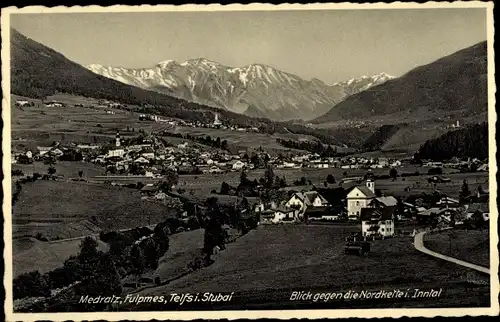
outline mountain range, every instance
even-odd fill
[[[310,120],[325,113],[348,96],[362,91],[395,78],[385,73],[372,76],[368,76],[328,85],[318,79],[305,80],[296,75],[262,64],[254,64],[243,67],[228,67],[213,61],[202,58],[198,58],[179,63],[172,60],[163,61],[150,68],[133,69],[129,68],[104,66],[97,64],[92,64],[85,67],[95,73],[127,84],[177,97],[189,101],[220,108],[254,117],[264,117],[276,120],[290,120],[295,119]]]
[[[11,94],[34,98],[44,98],[59,93],[110,100],[127,105],[128,109],[144,113],[151,113],[191,121],[204,121],[214,118],[214,113],[218,112],[221,120],[227,125],[257,127],[263,133],[292,133],[312,136],[324,143],[362,148],[366,140],[370,141],[368,146],[375,149],[405,149],[414,151],[427,140],[448,131],[448,125],[459,120],[461,124],[472,123],[485,119],[487,115],[487,85],[486,42],[482,42],[426,65],[415,68],[401,77],[388,80],[358,93],[351,93],[322,116],[310,121],[317,124],[307,124],[303,121],[275,121],[262,117],[266,113],[254,105],[246,107],[245,114],[185,100],[174,96],[125,84],[121,81],[102,76],[68,59],[62,54],[11,29]],[[393,124],[397,127],[382,128],[383,124]],[[330,122],[337,122],[338,126],[330,126]],[[379,135],[372,136],[380,128]],[[165,62],[166,66],[175,63]]]

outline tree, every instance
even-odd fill
[[[80,295],[101,296],[108,296],[117,295],[122,292],[121,282],[121,278],[111,255],[107,253],[101,253],[98,259],[95,268],[90,276],[82,281],[76,288],[75,292]],[[88,310],[94,310],[98,308],[102,309],[108,305],[107,303],[91,304],[86,304],[82,305]]]
[[[144,272],[145,268],[145,260],[143,252],[139,245],[134,244],[131,249],[130,252],[130,259],[132,267],[132,273],[138,278]]]
[[[159,189],[164,192],[167,192],[171,190],[172,186],[173,186],[178,184],[178,180],[179,178],[177,173],[169,169],[166,169],[168,170],[162,171],[163,179],[159,184]]]
[[[223,216],[216,198],[212,197],[206,200],[206,204],[208,208],[207,213],[209,219],[205,226],[204,243],[203,252],[204,252],[206,261],[210,262],[212,253],[215,246],[224,247],[224,232],[222,228]]]
[[[332,174],[329,174],[326,179],[326,182],[329,184],[334,184],[336,182],[335,179]]]
[[[265,177],[265,188],[269,189],[272,188],[273,184],[274,176],[274,172],[272,166],[273,165],[268,164],[266,169],[264,179]]]
[[[220,190],[220,194],[225,195],[229,195],[230,191],[230,187],[229,184],[224,181],[225,182],[222,182]]]
[[[143,252],[144,256],[145,264],[146,267],[154,270],[157,269],[158,265],[159,257],[160,257],[158,251],[157,246],[152,238],[148,238],[146,241],[142,242],[143,246]]]
[[[397,170],[395,168],[391,168],[389,172],[389,176],[394,180],[392,181],[396,181],[398,174]]]
[[[464,179],[463,182],[460,193],[460,199],[461,201],[465,201],[471,194],[471,193],[469,189],[468,184],[466,179]]]
[[[78,173],[78,175],[81,179],[83,176],[83,172],[84,174],[83,170],[79,170]]]
[[[96,268],[97,264],[99,258],[102,253],[98,248],[98,242],[93,238],[87,235],[80,244],[80,251],[78,255],[78,260],[80,265],[82,278],[87,278],[92,275]]]
[[[228,150],[228,144],[226,140],[222,140],[220,147],[222,150]]]
[[[17,277],[13,280],[13,295],[14,299],[22,298],[27,297],[44,296],[45,297],[50,296],[50,289],[49,284],[45,276],[44,276],[38,271],[35,271],[23,274],[22,274]]]
[[[486,193],[485,192],[481,184],[479,184],[477,188],[477,192],[481,195]]]
[[[247,184],[249,182],[247,173],[246,172],[244,168],[241,172],[240,177],[240,183],[243,184]]]

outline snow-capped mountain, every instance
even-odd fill
[[[317,79],[305,80],[295,75],[287,73],[263,64],[254,64],[243,67],[231,68],[203,58],[199,58],[180,63],[171,60],[163,61],[150,68],[133,69],[118,67],[108,67],[97,64],[86,66],[92,72],[121,82],[146,89],[164,93],[194,102],[223,108],[252,116],[265,117],[277,120],[303,119],[309,120],[325,113],[346,97],[394,78],[384,73],[370,77],[364,76],[360,78],[334,84],[330,86]]]

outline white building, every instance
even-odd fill
[[[265,224],[290,223],[295,222],[299,220],[298,211],[290,208],[278,208],[276,209],[269,209],[264,211],[260,213],[261,222]]]
[[[366,186],[357,186],[352,189],[347,195],[347,206],[348,216],[353,219],[360,219],[361,209],[369,207],[370,202],[375,198],[375,183],[370,179],[366,181]]]
[[[325,207],[329,206],[328,201],[316,191],[303,192],[305,193],[300,192],[294,193],[290,199],[286,202],[285,207],[292,208],[300,210],[302,214],[308,207]]]
[[[106,156],[107,158],[116,157],[123,157],[125,153],[125,150],[123,149],[116,149],[114,150],[109,150]]]
[[[31,104],[26,100],[18,100],[15,105],[18,106],[25,107],[23,106],[28,106]]]
[[[389,207],[385,208],[362,208],[360,216],[361,222],[362,236],[367,237],[374,235],[380,235],[384,237],[393,236],[394,234],[394,212],[397,207]]]
[[[243,169],[246,165],[247,164],[243,162],[238,160],[239,161],[237,161],[232,165],[232,169],[235,170],[239,170]]]

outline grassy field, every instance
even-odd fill
[[[473,305],[488,305],[489,298],[488,287],[469,291],[465,299],[462,293],[466,290],[460,286],[462,270],[451,263],[433,260],[414,249],[411,238],[391,239],[372,242],[372,252],[366,258],[343,254],[344,238],[350,231],[357,231],[360,227],[350,226],[325,226],[281,225],[279,226],[260,226],[229,246],[211,266],[174,281],[166,285],[144,291],[142,295],[160,295],[172,292],[182,293],[213,292],[235,292],[233,303],[215,303],[217,309],[245,308],[251,309],[279,307],[284,308],[299,308],[303,305],[310,305],[311,301],[288,301],[292,291],[328,292],[354,290],[385,290],[414,288],[427,289],[444,287],[443,297],[431,301],[423,299],[416,300],[394,301],[379,304],[386,307],[401,307]],[[323,308],[348,307],[362,307],[369,303],[347,302],[323,303]],[[377,302],[370,301],[369,305],[377,307]]]
[[[35,102],[35,107],[14,107],[15,100],[19,97],[13,96],[11,112],[11,132],[13,147],[26,146],[32,148],[38,145],[48,145],[55,141],[67,143],[71,142],[86,143],[95,143],[106,142],[113,138],[118,130],[122,137],[137,135],[139,128],[149,132],[158,131],[169,127],[161,123],[139,121],[139,113],[128,111],[103,107],[86,108],[82,107],[75,107],[74,104],[92,105],[97,107],[97,101],[90,99],[68,95],[57,95],[46,99],[60,101],[69,105],[64,107],[55,107],[49,108],[43,105],[40,100],[28,99]],[[135,128],[135,132],[127,131],[127,128]],[[107,111],[111,111],[116,114],[108,114]]]
[[[170,125],[163,123],[139,121],[139,113],[134,112],[134,106],[130,106],[130,111],[115,109],[104,107],[99,107],[96,100],[76,96],[60,94],[49,97],[47,100],[56,100],[68,104],[68,106],[48,108],[39,100],[27,99],[36,103],[34,107],[17,107],[13,105],[17,99],[26,99],[14,95],[12,101],[11,115],[12,141],[13,146],[20,149],[28,147],[33,149],[38,145],[50,145],[53,141],[64,142],[97,143],[106,142],[113,138],[118,130],[123,137],[136,135],[140,129],[150,132],[158,132],[165,129],[171,132],[196,135],[209,135],[214,138],[219,137],[223,140],[227,140],[230,147],[234,150],[263,148],[271,153],[294,151],[281,146],[276,142],[276,138],[293,139],[315,139],[305,135],[283,134],[269,135],[265,134],[203,128],[179,127],[173,129]],[[94,108],[75,107],[74,104],[93,105]],[[178,139],[164,137],[173,143],[180,143]],[[135,132],[126,131],[128,129],[134,128]],[[108,114],[107,111],[111,111],[116,114]]]
[[[251,133],[240,131],[234,131],[218,129],[204,128],[176,127],[173,132],[180,133],[184,135],[188,134],[195,135],[210,136],[213,138],[219,137],[223,140],[227,140],[228,144],[235,147],[236,149],[247,150],[245,149],[254,150],[260,147],[267,151],[276,153],[298,151],[298,150],[286,148],[276,142],[277,138],[291,140],[317,140],[316,138],[307,135],[285,134],[279,134]],[[340,147],[338,151],[342,150]]]
[[[400,178],[393,182],[392,179],[376,181],[376,189],[380,189],[383,193],[398,196],[404,197],[411,194],[418,194],[423,192],[430,193],[434,190],[434,186],[428,183],[427,178],[431,176],[425,174],[429,168],[412,166],[408,166],[403,168],[398,168],[399,173],[419,171],[425,175],[412,177]],[[292,187],[294,181],[304,177],[317,187],[323,187],[323,184],[329,174],[332,174],[338,182],[344,177],[343,173],[346,172],[348,177],[357,176],[363,176],[367,173],[367,169],[341,169],[337,168],[323,169],[302,168],[300,169],[275,169],[274,174],[280,177],[285,177],[287,184]],[[223,180],[232,186],[237,186],[240,181],[240,172],[231,172],[224,174],[181,175],[179,179],[179,186],[189,191],[192,188],[197,195],[209,196],[211,191],[215,189],[218,193]],[[465,173],[445,174],[453,180],[448,183],[437,184],[437,189],[451,197],[458,197],[463,180],[467,179],[470,191],[475,191],[480,184],[485,190],[488,186],[488,172],[478,172],[476,173]],[[263,177],[265,170],[261,169],[248,171],[248,178],[251,180]],[[389,169],[374,169],[373,173],[377,175],[389,175]],[[346,189],[356,184],[355,182],[341,185]],[[445,173],[456,170],[445,168]],[[406,187],[411,190],[405,191]]]
[[[450,236],[446,233],[426,234],[424,237],[425,246],[430,249],[439,253],[460,259],[468,262],[486,267],[490,267],[489,230],[480,231],[482,230],[455,230],[456,237],[451,240],[451,251],[450,248]]]
[[[78,182],[44,181],[40,180],[33,183],[28,183],[23,186],[19,199],[13,208],[13,238],[24,236],[35,236],[38,232],[48,239],[61,238],[70,238],[97,233],[103,229],[121,229],[156,223],[172,214],[168,207],[158,203],[142,200],[139,191],[132,189],[96,184]]]
[[[35,270],[37,270],[41,273],[45,273],[62,266],[65,260],[72,255],[76,255],[79,251],[79,246],[82,240],[72,240],[52,243],[39,241],[34,238],[21,238],[13,240],[13,277]],[[99,249],[103,251],[108,251],[108,245],[102,241],[98,240]]]
[[[184,232],[171,235],[169,240],[170,244],[169,249],[165,255],[160,259],[158,268],[156,271],[148,273],[147,275],[160,277],[162,281],[170,279],[186,272],[187,266],[189,262],[193,261],[195,257],[199,255],[203,246],[204,230],[202,229],[196,229],[198,230]]]
[[[66,179],[73,178],[78,178],[78,173],[81,169],[83,172],[83,178],[90,178],[95,176],[104,175],[105,171],[104,167],[87,162],[78,162],[62,161],[58,161],[54,166],[56,169],[56,175],[63,175]],[[31,176],[34,173],[46,174],[49,166],[41,162],[34,162],[31,164],[12,164],[12,170],[19,170],[23,171],[25,175]]]

